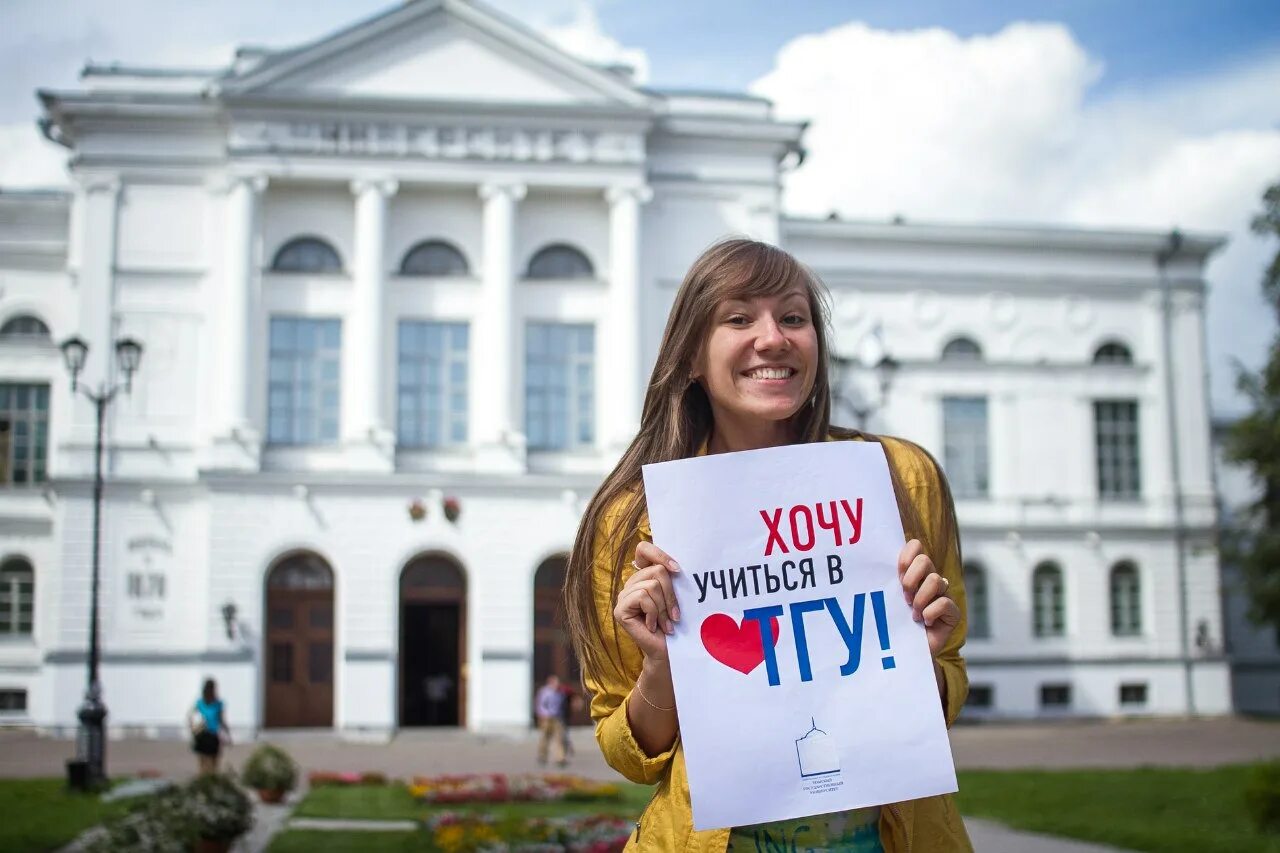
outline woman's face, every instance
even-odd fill
[[[789,419],[808,401],[814,385],[818,363],[818,339],[806,291],[799,287],[779,295],[725,300],[712,316],[711,330],[693,372],[695,378],[703,384],[711,401],[714,416],[718,422],[729,419],[746,428]]]

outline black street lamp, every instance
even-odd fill
[[[833,354],[832,361],[836,369],[832,391],[834,408],[844,407],[855,416],[858,431],[865,431],[870,417],[886,404],[891,386],[900,363],[890,355],[885,352],[874,365],[879,392],[879,396],[874,402],[860,394],[849,395],[846,386],[853,369],[863,363],[855,357],[850,357]]]
[[[60,344],[70,376],[72,394],[79,390],[95,406],[96,414],[92,558],[91,603],[87,687],[84,701],[78,712],[79,724],[76,759],[68,762],[68,782],[73,787],[87,789],[106,782],[104,724],[108,711],[103,702],[98,672],[99,658],[99,582],[101,505],[103,490],[102,459],[105,410],[122,387],[127,393],[131,392],[132,376],[137,371],[142,353],[142,345],[129,337],[118,340],[115,347],[117,360],[124,375],[124,385],[102,383],[96,393],[80,384],[78,378],[87,358],[88,346],[80,337],[73,337]]]

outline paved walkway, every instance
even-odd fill
[[[991,724],[958,727],[950,735],[958,769],[982,769],[1167,766],[1207,767],[1280,756],[1280,723],[1233,718],[1205,720]],[[305,770],[380,771],[394,778],[453,772],[537,772],[535,734],[526,731],[476,734],[452,730],[402,732],[388,743],[345,742],[326,732],[271,732],[269,739],[287,748]],[[30,731],[0,729],[0,777],[61,776],[65,760],[74,754],[74,741],[42,737]],[[108,745],[109,773],[118,777],[149,769],[180,780],[194,773],[196,761],[183,741],[113,740]],[[1117,853],[1110,848],[1015,831],[985,820],[965,819],[979,853]],[[256,829],[236,845],[236,853],[259,853],[288,821],[291,805],[258,806]],[[571,732],[576,753],[571,771],[594,778],[613,779],[617,775],[604,764],[589,728]],[[256,744],[237,744],[227,751],[227,764],[238,769]],[[290,802],[296,803],[302,793],[296,791]]]

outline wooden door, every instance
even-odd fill
[[[313,554],[300,554],[285,559],[272,570],[267,580],[265,648],[266,701],[264,726],[270,728],[295,727],[333,727],[334,597],[332,572],[322,559]]]
[[[563,588],[567,562],[565,557],[555,557],[544,562],[535,573],[534,590],[534,633],[533,688],[538,690],[550,674],[558,675],[561,684],[575,691],[579,701],[571,703],[569,723],[573,725],[586,725],[590,723],[588,703],[590,698],[585,695],[579,662],[573,650],[565,622]]]

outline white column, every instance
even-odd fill
[[[600,441],[604,447],[615,450],[624,450],[638,431],[644,385],[641,373],[641,311],[639,261],[640,229],[640,205],[652,199],[652,191],[646,186],[611,187],[605,194],[610,208],[610,252],[608,298],[609,312],[604,335],[597,336],[597,352],[601,352],[601,345],[607,340],[610,357],[607,381],[598,382],[601,394],[599,411],[601,415]],[[605,365],[597,359],[602,378]]]
[[[341,394],[342,398],[344,439],[352,444],[372,445],[384,454],[394,452],[394,436],[382,415],[382,366],[381,349],[384,338],[385,228],[388,199],[398,191],[398,182],[389,179],[363,180],[351,182],[351,190],[356,197],[352,303],[343,331],[342,347],[344,366]]]
[[[231,178],[227,190],[225,243],[225,271],[223,285],[218,294],[220,329],[218,346],[222,349],[219,360],[223,368],[221,409],[222,435],[244,437],[257,436],[251,425],[248,384],[250,369],[250,351],[253,341],[251,327],[257,307],[254,247],[259,199],[268,182],[264,176],[238,176]]]
[[[515,383],[517,368],[514,350],[515,217],[517,203],[526,196],[527,186],[516,183],[481,185],[479,194],[484,203],[482,220],[483,262],[481,305],[478,313],[472,377],[471,433],[486,463],[506,467],[508,462],[523,466],[523,431],[516,422]]]

